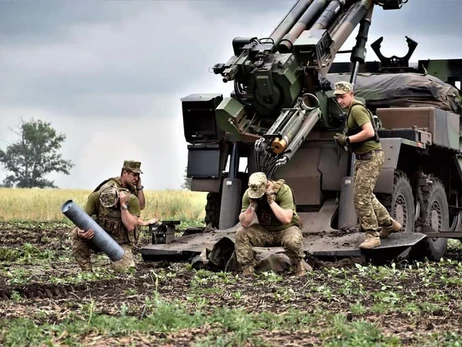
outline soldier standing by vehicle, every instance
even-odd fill
[[[303,249],[303,239],[300,219],[296,212],[292,189],[281,180],[276,181],[268,180],[265,174],[261,172],[255,172],[249,178],[249,187],[244,194],[242,201],[242,211],[239,218],[241,224],[236,233],[236,252],[237,260],[243,271],[244,275],[248,276],[254,274],[255,259],[252,248],[254,246],[283,246],[287,255],[291,261],[292,270],[296,275],[301,276],[305,274],[307,265],[304,260],[305,256]],[[252,224],[256,215],[259,224]]]
[[[402,226],[396,221],[392,219],[385,207],[381,204],[373,193],[376,182],[384,163],[384,154],[375,129],[371,113],[361,102],[355,99],[352,85],[348,82],[342,81],[336,83],[334,93],[340,106],[348,110],[345,130],[345,134],[338,133],[333,137],[340,146],[347,146],[355,154],[354,172],[353,176],[354,184],[354,204],[361,228],[366,234],[366,240],[360,244],[360,248],[369,249],[377,247],[381,244],[380,238],[387,238],[391,233],[400,231]]]
[[[112,263],[114,270],[123,270],[135,266],[133,258],[132,248],[138,240],[137,227],[139,223],[140,211],[140,205],[139,196],[142,196],[144,204],[144,195],[142,186],[138,186],[140,182],[139,178],[141,162],[133,161],[125,161],[121,173],[120,177],[111,178],[101,183],[89,196],[85,207],[85,211],[88,215],[93,217],[100,226],[117,242],[121,245],[125,252],[124,256],[121,260]],[[90,229],[86,230],[75,228],[72,232],[72,248],[75,259],[82,269],[88,271],[92,271],[91,258],[91,253],[99,251],[91,244],[91,239],[94,235],[94,231]]]

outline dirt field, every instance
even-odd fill
[[[317,262],[314,271],[305,278],[296,278],[288,275],[262,274],[252,279],[242,278],[236,274],[213,273],[193,270],[186,264],[147,263],[137,254],[137,270],[127,274],[113,274],[104,255],[96,256],[94,273],[81,273],[73,261],[70,250],[69,225],[48,223],[36,225],[3,223],[0,227],[1,239],[0,308],[2,329],[0,339],[2,345],[164,345],[326,345],[423,345],[458,346],[462,345],[462,248],[457,240],[452,242],[450,251],[442,262],[410,264],[404,262],[378,267],[350,262],[333,263]]]

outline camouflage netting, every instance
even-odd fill
[[[414,73],[380,74],[362,73],[357,76],[355,88],[355,95],[365,99],[368,107],[372,109],[392,107],[406,107],[433,106],[460,114],[462,109],[461,98],[458,89],[448,84],[433,76]],[[328,74],[327,79],[333,84],[338,81],[347,80],[348,82],[350,76],[345,74]]]

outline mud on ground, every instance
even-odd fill
[[[122,303],[128,307],[127,314],[140,318],[147,315],[145,302],[147,297],[156,296],[167,302],[181,302],[185,309],[193,313],[201,299],[206,301],[200,309],[211,314],[219,308],[241,308],[250,313],[268,312],[281,315],[292,309],[311,315],[343,315],[347,322],[364,321],[372,323],[386,336],[395,336],[401,345],[421,345],[435,336],[445,337],[448,332],[454,332],[456,338],[461,337],[462,315],[462,249],[457,246],[449,251],[443,263],[422,263],[418,264],[396,263],[382,267],[375,267],[347,260],[336,262],[313,261],[314,271],[304,279],[288,275],[282,277],[261,275],[255,278],[244,278],[235,275],[227,277],[198,273],[182,262],[173,264],[144,262],[136,252],[137,270],[128,274],[111,274],[104,254],[95,258],[95,262],[101,278],[90,277],[87,281],[73,261],[70,250],[69,226],[62,224],[39,225],[2,223],[0,227],[1,240],[0,259],[0,310],[2,319],[29,318],[37,324],[58,323],[72,314],[77,318],[90,303],[95,313],[116,316],[120,315]],[[206,337],[216,328],[204,326],[166,333],[160,332],[147,335],[139,333],[120,337],[106,336],[102,338],[93,332],[81,337],[82,344],[105,345],[129,344],[142,345],[164,344],[187,345]],[[290,329],[258,330],[255,335],[268,345],[323,345],[323,333],[330,321],[321,320],[316,324],[294,331]],[[148,242],[150,236],[145,234],[142,242]]]

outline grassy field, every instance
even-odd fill
[[[43,189],[18,189],[0,188],[0,221],[65,221],[66,217],[61,213],[61,207],[65,201],[72,200],[82,207],[84,207],[87,198],[91,191],[87,190]],[[142,219],[156,218],[162,220],[202,221],[205,216],[206,193],[196,192],[181,190],[152,191],[146,190],[145,195],[147,201],[145,210],[142,211]]]
[[[439,262],[392,262],[384,266],[374,266],[357,259],[336,262],[318,261],[312,263],[314,271],[302,278],[265,272],[253,278],[244,278],[236,273],[211,272],[193,269],[186,263],[145,262],[135,251],[137,268],[125,274],[112,273],[107,257],[101,254],[94,257],[94,272],[80,272],[72,257],[69,234],[72,226],[64,222],[59,209],[64,200],[72,199],[83,205],[88,192],[70,191],[0,190],[1,215],[0,229],[0,346],[309,346],[462,346],[462,247],[459,241],[452,240],[447,255]],[[148,192],[149,217],[165,215],[200,221],[206,196],[187,192]],[[148,243],[151,236],[144,229],[140,245]],[[22,208],[22,200],[28,204],[29,209]]]

